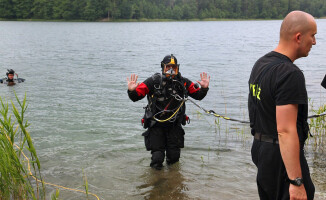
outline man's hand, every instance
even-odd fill
[[[127,79],[128,85],[128,90],[130,91],[134,91],[137,87],[139,84],[138,82],[137,84],[138,75],[134,74],[131,74],[130,79],[130,81],[128,77]]]
[[[306,191],[304,187],[304,185],[298,186],[297,186],[290,184],[289,191],[290,196],[290,200],[307,200],[307,196]]]
[[[210,75],[209,77],[208,74],[205,72],[204,72],[200,74],[201,80],[202,81],[197,81],[201,86],[203,88],[208,88],[210,79]]]

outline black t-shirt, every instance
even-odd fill
[[[301,70],[286,56],[276,52],[272,51],[259,59],[255,64],[252,70],[249,81],[249,89],[250,91],[248,99],[248,105],[250,120],[250,124],[252,129],[252,133],[258,132],[262,134],[267,134],[276,139],[278,138],[276,120],[276,105],[298,104],[298,111],[297,126],[300,142],[304,142],[307,137],[308,129],[307,121],[308,111],[308,100],[304,76]]]

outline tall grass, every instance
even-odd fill
[[[59,196],[60,190],[58,189],[56,189],[56,191],[53,195],[52,193],[51,200],[59,200]]]
[[[315,150],[320,150],[324,151],[325,150],[326,142],[326,116],[323,116],[315,118],[310,118],[309,124],[310,126],[310,130],[313,136],[312,139],[310,136],[309,140],[313,141],[314,149]],[[311,111],[318,115],[325,112],[326,110],[326,104],[316,109],[313,109],[313,105]]]
[[[22,102],[16,97],[19,107],[17,108],[11,100],[11,109],[9,109],[9,104],[4,102],[4,100],[0,97],[0,141],[0,200],[9,200],[13,199],[17,200],[24,199],[33,199],[37,200],[41,199],[45,199],[45,195],[44,184],[39,185],[38,181],[31,183],[31,177],[41,180],[40,165],[31,137],[27,129],[29,125],[27,120],[23,119],[27,108],[26,99],[26,94]],[[33,176],[30,172],[30,169],[26,166],[22,151],[29,153],[34,174]]]

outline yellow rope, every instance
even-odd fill
[[[168,118],[164,120],[160,120],[158,119],[154,116],[153,115],[154,120],[158,121],[159,122],[165,122],[169,120],[175,116],[175,115],[179,110],[182,106],[184,104],[185,100],[183,100],[179,107],[173,114],[174,115],[172,115]]]
[[[86,192],[81,190],[75,189],[70,188],[54,184],[45,182],[38,179],[32,174],[31,170],[30,163],[29,159],[19,147],[18,145],[14,144],[13,144],[15,147],[19,149],[19,150],[25,158],[27,160],[28,164],[27,163],[28,167],[28,171],[30,176],[35,179],[35,181],[49,185],[60,188],[67,190],[78,192],[80,192],[86,194],[87,194]],[[97,198],[97,200],[100,200],[98,196],[97,195],[92,193],[87,193]],[[8,135],[6,134],[7,137],[10,143],[12,144],[12,143]]]
[[[231,120],[230,119],[229,117],[222,116],[215,113],[213,114],[215,117],[219,117],[227,120]],[[212,114],[208,111],[206,111],[207,114]]]

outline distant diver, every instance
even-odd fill
[[[9,86],[15,85],[17,83],[21,83],[25,81],[26,80],[22,78],[18,78],[18,74],[16,73],[15,72],[13,69],[7,69],[8,72],[6,74],[7,77],[3,79],[0,79],[0,83],[5,84],[7,84]],[[15,80],[14,76],[15,74],[17,78]]]

